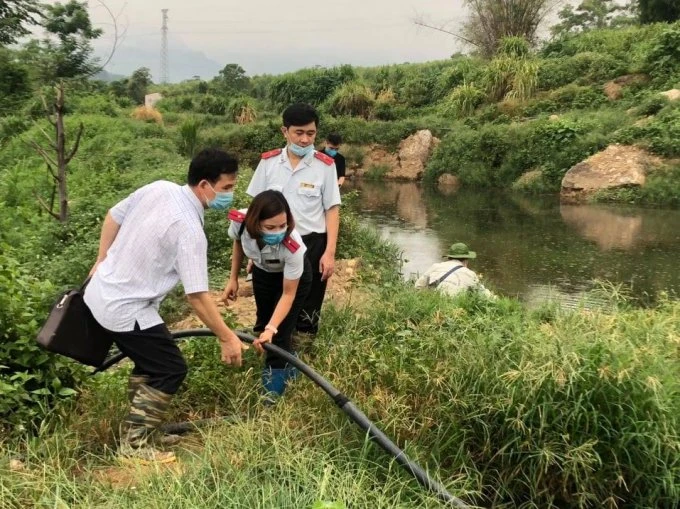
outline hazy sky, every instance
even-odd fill
[[[227,63],[240,63],[249,74],[278,73],[316,65],[331,66],[344,63],[366,65],[422,61],[446,58],[461,48],[452,36],[416,26],[412,21],[420,16],[432,23],[455,28],[464,17],[463,0],[340,0],[312,3],[266,0],[220,1],[198,0],[104,0],[111,10],[119,14],[119,24],[128,31],[107,71],[126,74],[141,66],[149,67],[157,79],[159,71],[161,8],[169,8],[170,80],[177,81],[196,75],[209,79]],[[96,45],[98,54],[104,55],[112,43],[112,33],[109,16],[96,0],[89,0],[90,12],[95,25],[105,30],[105,34]]]

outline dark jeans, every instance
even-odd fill
[[[144,330],[140,329],[137,322],[133,331],[123,332],[115,332],[102,327],[89,312],[88,316],[91,334],[106,336],[112,339],[119,349],[134,362],[133,375],[143,375],[148,377],[147,385],[167,394],[175,394],[186,376],[188,368],[181,352],[173,340],[169,331],[165,324],[160,324]]]
[[[296,327],[298,331],[313,334],[318,333],[320,314],[328,281],[321,281],[322,274],[319,270],[319,266],[320,260],[326,249],[327,241],[327,237],[326,233],[312,233],[301,237],[307,249],[305,255],[306,259],[310,261],[312,276],[311,288],[298,318]]]
[[[253,277],[252,282],[257,311],[254,331],[258,333],[263,331],[273,315],[275,308],[283,292],[283,273],[269,273],[253,265]],[[297,317],[310,289],[312,282],[312,273],[309,261],[305,259],[305,266],[303,274],[300,279],[295,297],[290,311],[278,328],[278,332],[273,338],[272,343],[292,353],[292,334],[296,324]],[[266,352],[265,365],[275,369],[285,368],[286,362],[270,352]]]

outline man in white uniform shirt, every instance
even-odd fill
[[[134,363],[129,383],[130,410],[121,427],[119,455],[145,461],[165,462],[174,460],[174,453],[157,451],[151,444],[150,437],[164,418],[173,395],[177,392],[187,373],[187,365],[158,311],[161,302],[178,283],[182,282],[188,301],[198,316],[218,337],[223,362],[237,366],[241,364],[242,343],[224,322],[215,303],[208,293],[207,241],[203,228],[204,208],[226,209],[231,205],[238,167],[236,159],[219,150],[207,149],[195,156],[191,162],[186,185],[182,186],[166,181],[156,181],[139,189],[110,209],[102,227],[99,251],[84,298],[90,313],[91,334],[109,337]]]
[[[289,106],[283,113],[282,132],[287,142],[287,146],[264,153],[246,192],[253,197],[266,190],[275,190],[283,193],[292,211],[296,227],[307,249],[306,255],[311,264],[312,272],[312,286],[297,322],[296,330],[314,336],[318,331],[320,313],[328,280],[334,272],[336,246],[339,228],[339,208],[341,201],[335,166],[333,158],[313,148],[319,121],[318,113],[310,104],[299,103]]]
[[[448,261],[437,263],[431,266],[415,283],[415,288],[434,288],[452,297],[466,291],[473,291],[478,292],[487,297],[494,298],[493,294],[483,286],[475,272],[468,268],[468,260],[476,258],[476,252],[470,250],[466,244],[458,242],[452,245],[447,254]]]

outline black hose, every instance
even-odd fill
[[[423,486],[444,502],[458,508],[466,508],[470,507],[458,498],[451,495],[441,483],[430,478],[426,471],[407,457],[405,453],[369,420],[367,416],[352,403],[349,399],[309,366],[294,355],[272,344],[263,344],[264,349],[277,355],[303,373],[325,392],[344,413],[370,436],[384,450],[391,455]],[[193,337],[214,337],[214,333],[208,329],[190,329],[172,332],[173,339],[178,341],[184,338]],[[104,371],[126,357],[123,353],[119,353],[106,360],[93,374]],[[234,331],[241,341],[252,344],[255,338],[239,331]]]

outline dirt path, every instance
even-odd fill
[[[331,302],[337,306],[341,306],[347,303],[355,293],[355,283],[359,262],[357,258],[347,260],[337,260],[335,274],[331,278],[327,287],[326,302]],[[221,312],[229,311],[241,326],[248,327],[255,323],[255,303],[252,291],[252,284],[241,278],[239,282],[239,289],[238,298],[235,302],[231,302],[228,307],[221,301],[221,291],[210,292],[213,298]],[[202,323],[193,313],[184,319],[171,325],[170,330],[182,330],[205,327]]]

